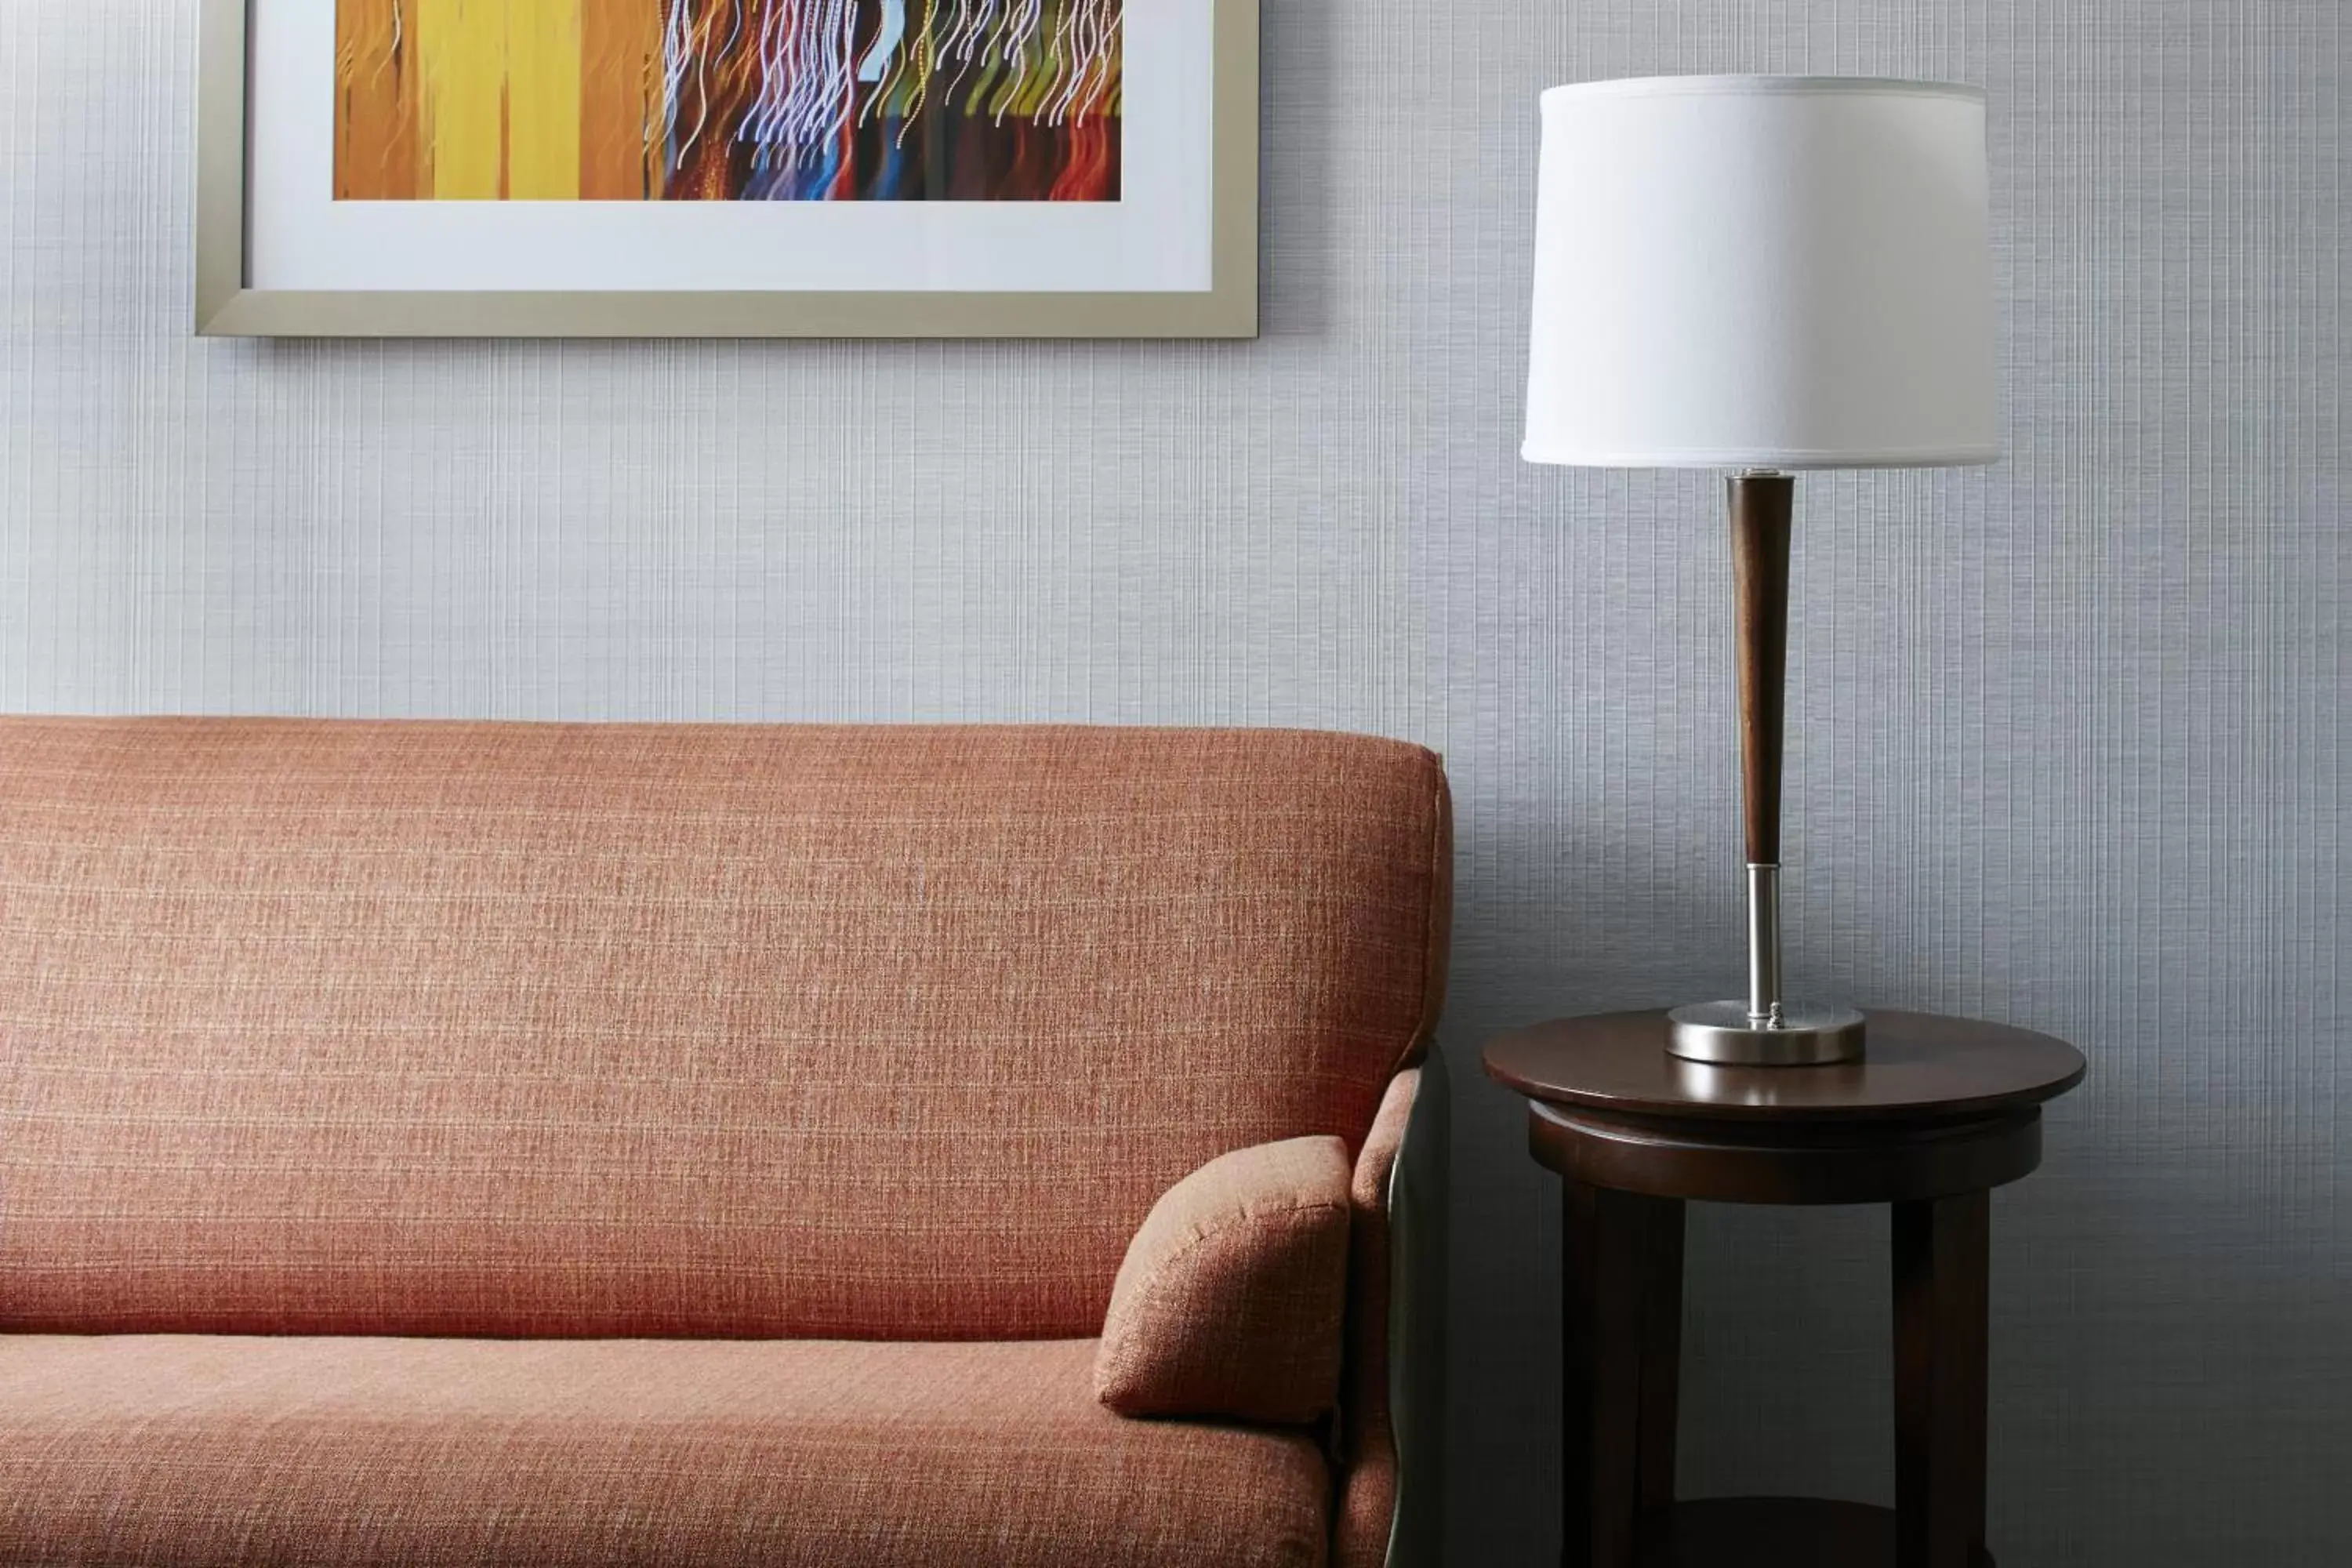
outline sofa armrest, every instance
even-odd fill
[[[1347,1371],[1343,1382],[1342,1452],[1346,1466],[1334,1522],[1333,1568],[1405,1568],[1441,1561],[1443,1513],[1446,1220],[1450,1094],[1444,1059],[1433,1047],[1419,1065],[1395,1077],[1356,1163],[1351,1192],[1354,1218]]]
[[[1213,1159],[1165,1193],[1139,1228],[1118,1271],[1097,1355],[1094,1391],[1102,1404],[1124,1415],[1227,1418],[1271,1424],[1316,1423],[1332,1410],[1339,1392],[1353,1221],[1350,1164],[1343,1140],[1325,1134],[1246,1147]]]

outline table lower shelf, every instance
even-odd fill
[[[1896,1514],[1889,1509],[1845,1501],[1793,1498],[1729,1498],[1680,1502],[1644,1518],[1637,1562],[1643,1568],[1896,1568]],[[1990,1554],[1979,1552],[1973,1568],[1994,1568]]]

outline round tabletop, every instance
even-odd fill
[[[1631,1116],[1769,1121],[1902,1122],[1990,1114],[2039,1105],[2082,1081],[2085,1061],[2074,1047],[2049,1036],[1998,1024],[1893,1010],[1867,1011],[1865,1056],[1857,1062],[1801,1067],[1717,1067],[1668,1055],[1664,1011],[1632,1012],[1551,1021],[1499,1037],[1485,1049],[1487,1075],[1533,1100]]]

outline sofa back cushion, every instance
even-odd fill
[[[1439,1000],[1450,868],[1444,774],[1430,753],[1392,742],[1291,732],[6,720],[0,722],[0,1328],[23,1331],[939,1339],[1094,1335],[1128,1242],[1161,1192],[1219,1152],[1318,1133],[1360,1144],[1391,1073],[1419,1052]]]

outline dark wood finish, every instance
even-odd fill
[[[1751,863],[1778,864],[1780,850],[1790,574],[1794,493],[1791,475],[1738,475],[1728,481],[1733,544],[1746,858]]]
[[[1652,1196],[1740,1204],[1825,1205],[1917,1200],[1990,1188],[2021,1179],[2038,1165],[2042,1147],[2038,1108],[1959,1121],[1923,1121],[1908,1125],[1830,1123],[1764,1124],[1618,1116],[1530,1101],[1528,1131],[1530,1152],[1539,1163],[1570,1179]]]
[[[1584,1495],[1569,1498],[1563,1519],[1564,1563],[1577,1567],[1630,1563],[1643,1518],[1674,1500],[1685,1218],[1682,1203],[1568,1182],[1563,1183],[1564,1327],[1563,1436],[1570,1472],[1591,1478]]]
[[[1643,1316],[1639,1326],[1641,1396],[1639,1419],[1638,1495],[1645,1517],[1672,1505],[1676,1496],[1683,1294],[1686,1228],[1685,1206],[1682,1201],[1652,1198],[1643,1252]]]
[[[1642,1396],[1640,1352],[1643,1314],[1645,1227],[1654,1201],[1599,1189],[1596,1194],[1596,1277],[1591,1285],[1594,1300],[1591,1368],[1592,1453],[1589,1497],[1591,1563],[1603,1568],[1631,1560],[1639,1519]]]
[[[2075,1048],[2051,1037],[2015,1027],[1900,1011],[1869,1010],[1867,1057],[1857,1062],[1796,1068],[1724,1067],[1686,1061],[1665,1054],[1666,1015],[1659,1010],[1554,1021],[1502,1036],[1486,1046],[1486,1074],[1526,1098],[1604,1112],[1759,1123],[1958,1120],[2039,1105],[2080,1083],[2085,1065]]]
[[[1894,1205],[1893,1247],[1899,1568],[1967,1568],[1984,1554],[1986,1501],[1990,1194],[1980,1192]]]
[[[1570,1180],[1562,1182],[1562,1469],[1564,1477],[1597,1479],[1596,1463],[1601,1448],[1595,1372],[1605,1362],[1598,1340],[1598,1221],[1600,1189]],[[1562,1568],[1591,1568],[1594,1511],[1590,1494],[1597,1486],[1583,1480],[1562,1489]]]
[[[1646,1521],[1638,1563],[1642,1568],[1720,1568],[1727,1563],[1747,1568],[1895,1568],[1898,1521],[1893,1510],[1853,1502],[1782,1498],[1736,1498],[1686,1502]],[[1970,1568],[1995,1568],[1990,1556],[1979,1552]]]
[[[2040,1161],[2042,1104],[2081,1081],[2085,1065],[2071,1046],[2032,1031],[1907,1013],[1872,1013],[1869,1059],[1838,1067],[1754,1068],[1685,1064],[1664,1055],[1664,1015],[1646,1012],[1563,1021],[1502,1037],[1486,1049],[1487,1073],[1530,1098],[1530,1152],[1564,1177],[1564,1563],[1571,1568],[1990,1568],[1985,1546],[1990,1189],[2026,1175]],[[1780,1499],[1674,1500],[1686,1200],[1788,1204],[1891,1203],[1897,1418],[1897,1507]]]

